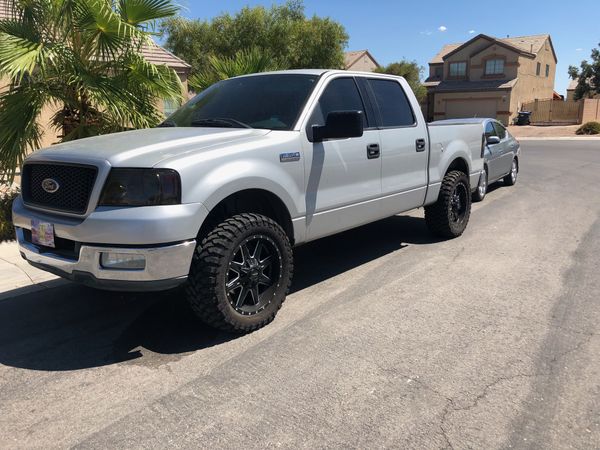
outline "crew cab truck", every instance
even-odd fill
[[[60,144],[30,154],[22,169],[22,195],[14,202],[13,217],[21,255],[34,266],[98,288],[118,290],[163,290],[184,284],[184,293],[196,313],[204,322],[227,331],[250,332],[272,321],[283,302],[292,279],[293,263],[292,247],[415,208],[424,207],[426,224],[434,234],[447,238],[460,237],[469,221],[472,189],[478,185],[482,170],[483,137],[481,127],[475,124],[427,126],[411,88],[403,78],[381,74],[322,70],[301,70],[257,74],[224,80],[200,93],[154,129],[135,130]]]

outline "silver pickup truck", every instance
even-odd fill
[[[34,266],[95,287],[118,290],[163,290],[184,284],[186,297],[202,321],[222,329],[241,332],[252,331],[272,321],[283,302],[291,282],[293,269],[292,247],[415,208],[425,207],[425,221],[432,232],[447,239],[461,235],[469,221],[472,191],[478,186],[483,169],[484,135],[477,124],[427,126],[415,97],[404,78],[379,74],[321,70],[299,70],[250,75],[219,82],[189,101],[157,128],[124,132],[66,143],[37,151],[27,158],[22,171],[22,196],[14,201],[13,214],[21,255]]]

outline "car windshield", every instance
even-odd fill
[[[160,126],[187,127],[212,127],[255,128],[275,130],[291,130],[299,116],[305,103],[317,82],[318,75],[296,74],[271,74],[234,78],[218,82],[199,94],[167,118]]]

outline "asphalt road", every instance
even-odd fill
[[[456,448],[600,448],[600,141],[523,142],[522,172],[515,187],[494,186],[483,203],[474,206],[469,227],[461,238],[444,242],[432,241],[419,212],[383,221],[298,248],[294,289],[274,323],[243,338],[220,333],[198,325],[177,293],[144,295],[106,293],[70,284],[35,293],[18,294],[0,302],[0,447],[147,448],[151,447],[260,448],[268,447],[333,448],[347,447]]]

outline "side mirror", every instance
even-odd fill
[[[500,144],[500,138],[497,136],[488,136],[486,139],[487,146],[488,145]]]
[[[321,126],[317,125],[312,125],[312,142],[320,142],[326,139],[341,139],[355,137],[361,137],[363,134],[363,113],[360,111],[332,111],[327,116],[325,125]]]

